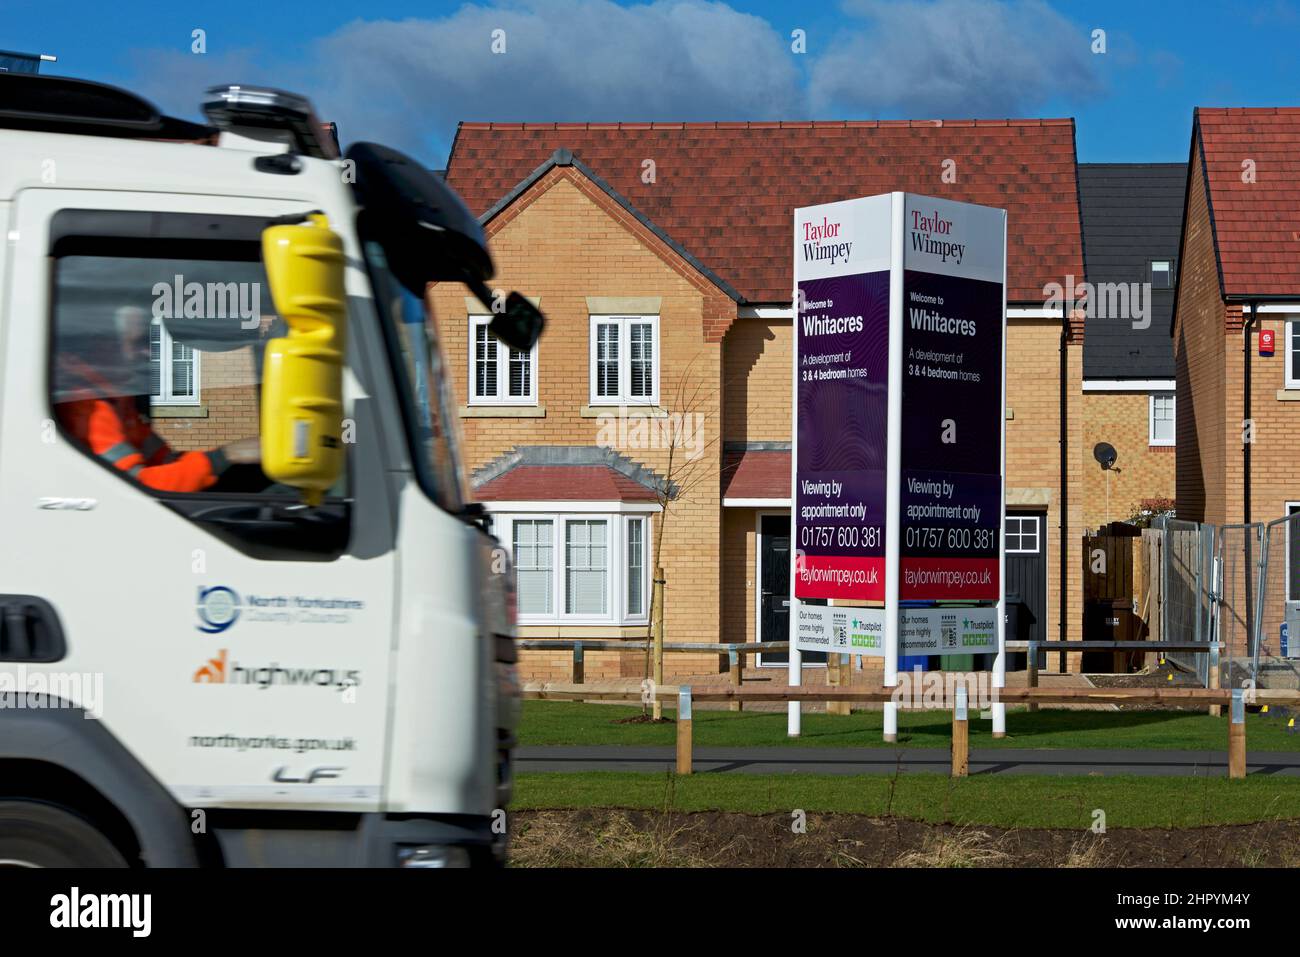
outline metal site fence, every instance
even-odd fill
[[[1278,689],[1300,689],[1300,597],[1300,512],[1266,524],[1262,530],[1262,555],[1250,673],[1257,688]]]
[[[1158,519],[1152,526],[1158,557],[1158,634],[1167,641],[1206,645],[1206,651],[1178,649],[1165,655],[1168,661],[1197,676],[1204,687],[1279,689],[1300,689],[1300,512],[1270,522],[1215,526],[1173,519]]]
[[[1219,678],[1221,686],[1231,688],[1247,687],[1254,678],[1261,576],[1264,557],[1262,525],[1257,523],[1220,526],[1219,538],[1217,580],[1213,583],[1216,602],[1215,626],[1223,646]]]
[[[1182,520],[1162,518],[1154,526],[1163,539],[1161,543],[1160,593],[1162,597],[1160,635],[1170,640],[1207,644],[1207,651],[1171,651],[1166,657],[1186,670],[1197,674],[1203,686],[1208,686],[1212,655],[1208,647],[1212,641],[1212,601],[1209,582],[1212,577],[1216,530],[1213,526]]]

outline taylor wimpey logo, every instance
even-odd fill
[[[837,261],[847,262],[853,242],[841,240],[842,224],[838,222],[832,222],[826,217],[822,217],[821,223],[807,222],[803,223],[803,236],[802,245],[805,262],[824,261],[834,265]]]
[[[939,256],[942,263],[951,258],[956,264],[960,265],[967,245],[952,241],[953,221],[944,219],[937,210],[928,215],[914,208],[911,212],[911,233],[912,247],[914,251]]]
[[[239,661],[230,661],[227,648],[221,650],[193,673],[193,683],[212,684],[249,685],[264,690],[273,686],[310,686],[342,690],[360,685],[359,671],[334,668],[304,667],[285,667],[276,662],[263,666],[244,666]]]

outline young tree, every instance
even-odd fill
[[[663,544],[669,517],[676,508],[704,483],[719,480],[723,469],[710,469],[705,452],[720,441],[720,429],[707,441],[703,441],[704,407],[718,393],[706,389],[699,378],[692,374],[698,354],[678,376],[671,401],[663,405],[666,413],[660,433],[667,451],[667,461],[663,476],[655,489],[660,511],[655,527],[653,546],[651,607],[643,679],[650,678],[657,687],[663,680],[664,609],[666,583],[662,565]],[[662,719],[662,706],[656,695],[653,702],[653,719]]]

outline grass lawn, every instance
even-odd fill
[[[1118,776],[1096,777],[979,776],[960,780],[932,774],[841,776],[811,775],[676,775],[614,772],[524,773],[517,777],[512,809],[604,808],[789,814],[794,809],[898,817],[933,823],[972,824],[1000,827],[1088,828],[1094,821],[1094,809],[1104,810],[1106,828],[1179,828],[1300,818],[1300,781],[1272,776],[1254,776],[1246,779]]]
[[[1045,710],[1035,713],[1008,708],[1007,737],[993,740],[990,721],[970,715],[970,747],[975,748],[1143,748],[1227,751],[1227,719],[1191,712],[1110,712]],[[693,742],[696,747],[774,746],[785,745],[820,747],[891,747],[881,740],[882,711],[864,711],[845,716],[804,713],[801,738],[787,738],[785,713],[712,711],[696,708],[693,717]],[[672,724],[615,724],[618,719],[640,714],[640,707],[576,702],[525,700],[519,742],[524,745],[674,745],[675,731]],[[948,748],[951,740],[951,713],[912,711],[899,714],[899,745]],[[1300,734],[1287,732],[1285,719],[1262,714],[1247,714],[1247,749],[1252,750],[1300,750]],[[666,707],[665,717],[675,713]]]

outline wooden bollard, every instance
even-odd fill
[[[834,686],[842,687],[851,683],[850,658],[846,655],[831,653],[828,657],[828,670],[831,662],[835,663],[833,669],[828,671],[828,683]],[[831,701],[827,703],[827,713],[846,716],[851,715],[851,702],[844,700],[839,701]]]
[[[1232,692],[1228,747],[1228,760],[1229,778],[1234,779],[1244,779],[1246,775],[1246,738],[1244,697],[1242,689],[1233,689]]]
[[[1035,688],[1039,686],[1039,675],[1038,652],[1037,644],[1031,641],[1028,645],[1027,662],[1027,687]],[[1038,712],[1038,703],[1030,702],[1027,707],[1028,712]]]
[[[953,715],[952,758],[951,776],[956,777],[964,777],[968,776],[969,760],[969,741],[968,698],[966,686],[962,685],[956,688],[956,700]]]
[[[584,683],[585,673],[585,668],[583,647],[581,641],[575,641],[573,648],[572,666],[571,670],[572,674],[572,683],[576,684],[580,684]]]
[[[739,689],[742,684],[742,663],[743,659],[740,653],[735,648],[728,650],[730,683],[733,688]],[[729,705],[729,710],[738,712],[743,710],[743,702],[739,700],[732,700]]]
[[[692,772],[692,736],[691,691],[689,685],[679,688],[676,727],[676,773],[689,776]]]

